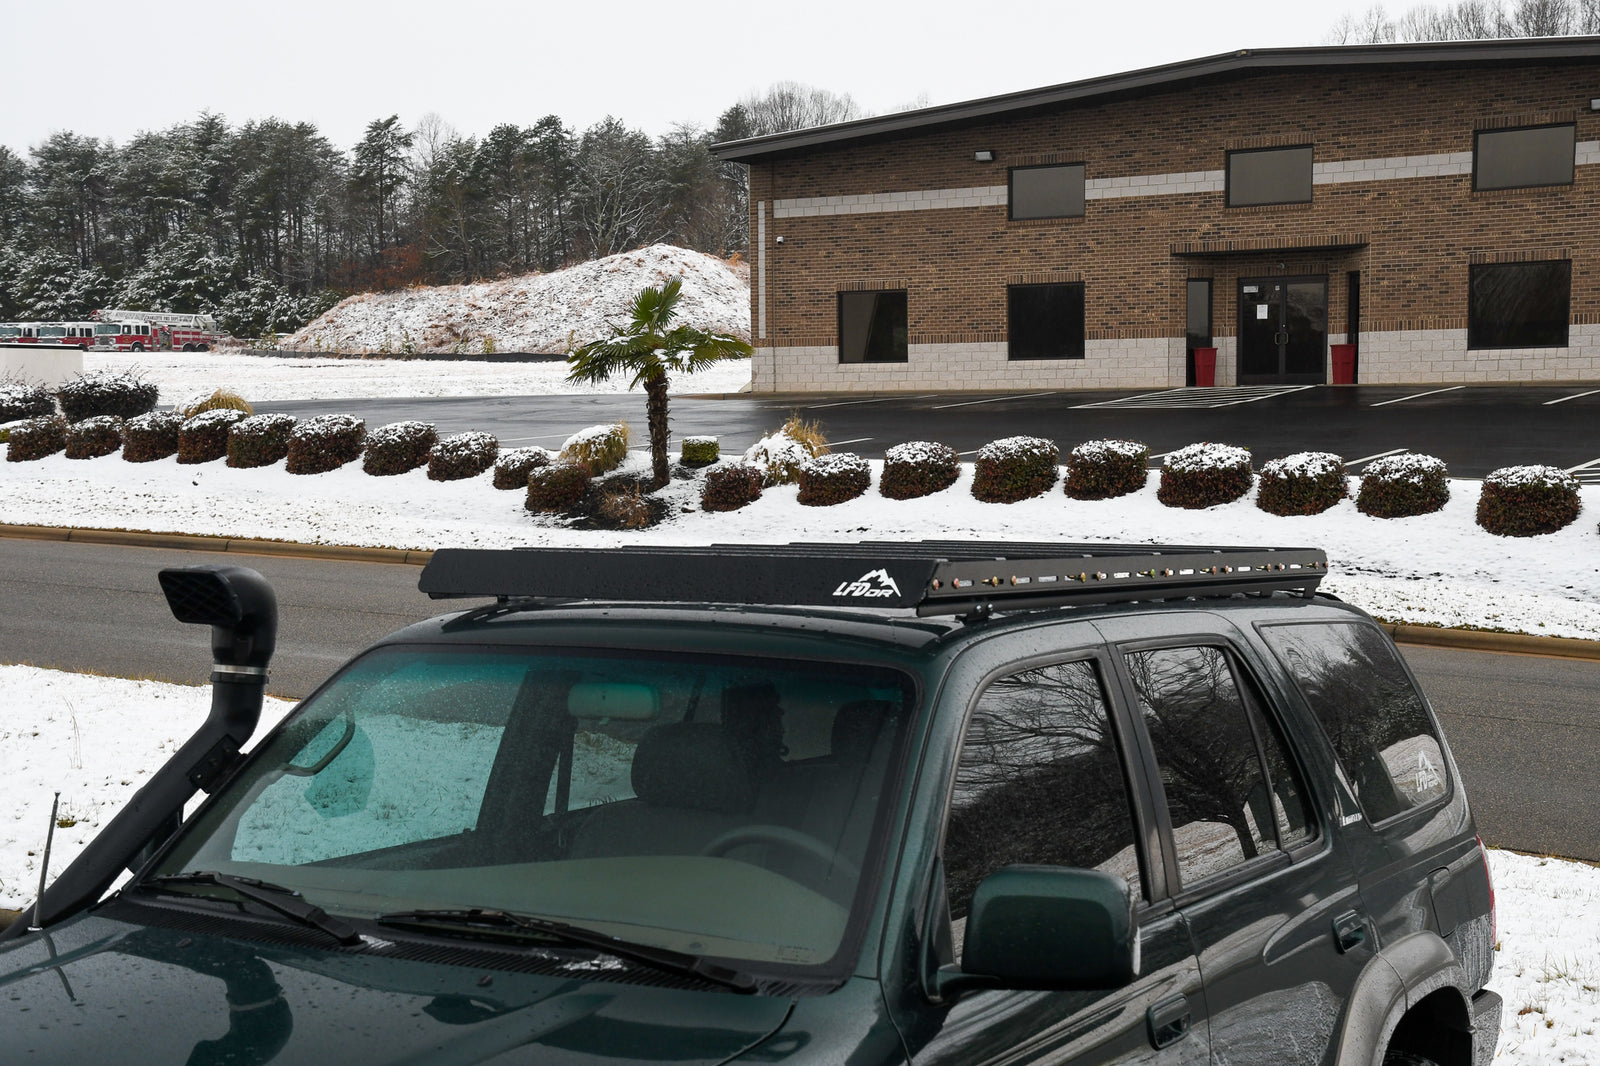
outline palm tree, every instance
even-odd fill
[[[681,278],[673,278],[660,287],[645,287],[630,304],[630,321],[624,326],[613,326],[613,336],[584,344],[569,354],[569,382],[602,382],[623,371],[635,374],[629,388],[643,384],[646,394],[653,469],[653,489],[662,487],[668,482],[668,372],[691,373],[723,359],[751,356],[751,345],[731,335],[711,333],[688,326],[669,328],[681,293]]]

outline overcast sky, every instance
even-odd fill
[[[350,148],[370,121],[396,113],[408,129],[432,111],[463,134],[482,134],[503,121],[525,126],[552,112],[579,131],[610,114],[654,136],[679,123],[711,125],[736,100],[780,80],[794,80],[852,95],[868,111],[882,113],[918,100],[944,103],[1032,88],[1244,48],[1319,44],[1345,7],[1218,0],[1035,3],[931,2],[695,0],[680,2],[421,0],[276,0],[270,3],[203,0],[0,0],[0,34],[8,56],[0,75],[0,142],[23,154],[57,129],[124,142],[141,130],[160,130],[210,109],[236,124],[267,117],[313,122],[337,147]]]

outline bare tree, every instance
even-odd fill
[[[750,96],[741,101],[752,135],[762,135],[789,131],[866,117],[866,113],[849,94],[841,94],[791,81],[774,83],[763,93]]]
[[[1411,8],[1397,20],[1389,19],[1381,6],[1371,7],[1362,15],[1343,14],[1326,35],[1330,44],[1371,44],[1397,41],[1415,42],[1557,36],[1600,33],[1600,0],[1514,0],[1508,10],[1503,0],[1459,0],[1441,7],[1425,4]]]

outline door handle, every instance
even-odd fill
[[[1283,329],[1275,332],[1273,342],[1274,344],[1280,346],[1286,345],[1289,342],[1290,336],[1288,329]]]
[[[1342,954],[1350,951],[1365,942],[1367,934],[1366,921],[1357,911],[1349,911],[1335,918],[1333,924],[1337,949]]]
[[[1164,1048],[1184,1038],[1190,1032],[1192,1015],[1186,996],[1180,994],[1159,1002],[1149,1008],[1147,1014],[1150,1042],[1155,1049]]]

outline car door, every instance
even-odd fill
[[[967,906],[981,878],[1009,864],[1053,865],[1100,869],[1124,877],[1139,900],[1142,967],[1130,986],[1102,991],[983,991],[968,993],[950,1004],[922,1006],[914,1023],[902,1027],[916,1064],[1054,1063],[1093,1066],[1114,1063],[1194,1064],[1208,1059],[1198,970],[1184,917],[1152,885],[1146,850],[1147,802],[1144,784],[1133,776],[1124,737],[1129,727],[1107,696],[1107,661],[1102,653],[1008,665],[983,683],[968,713],[954,767],[950,767],[934,915],[944,926],[931,938],[945,962],[959,961]]]

